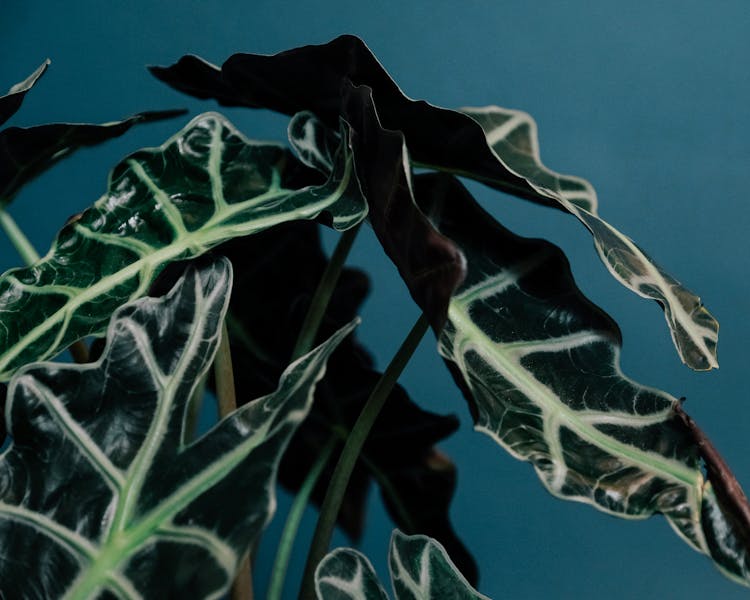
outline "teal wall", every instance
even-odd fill
[[[538,120],[543,160],[553,169],[586,177],[598,188],[602,216],[639,242],[660,264],[700,295],[721,323],[719,372],[691,373],[676,357],[659,306],[632,295],[610,277],[594,253],[590,236],[572,217],[471,185],[479,200],[507,226],[524,235],[548,238],[565,249],[582,290],[616,319],[624,332],[623,370],[634,379],[688,398],[688,409],[713,438],[746,487],[750,487],[750,404],[747,392],[747,344],[750,339],[748,256],[750,168],[750,3],[746,0],[710,2],[407,2],[297,1],[50,1],[2,0],[0,7],[0,89],[23,78],[48,56],[54,62],[10,124],[28,125],[51,121],[109,121],[141,110],[185,106],[195,113],[217,107],[181,96],[151,78],[143,65],[171,63],[184,53],[195,53],[217,64],[236,51],[271,53],[298,45],[323,42],[346,31],[363,37],[408,95],[445,106],[496,104],[528,111]],[[557,501],[544,491],[529,465],[514,461],[487,438],[473,432],[466,407],[434,352],[434,339],[428,339],[402,380],[414,399],[428,409],[459,414],[463,428],[442,447],[459,465],[459,488],[453,507],[454,524],[478,559],[482,576],[480,590],[494,598],[746,598],[747,591],[725,580],[706,559],[688,549],[659,517],[643,522],[620,521],[582,505]],[[91,204],[104,191],[107,171],[119,158],[139,147],[159,144],[187,120],[144,126],[101,148],[82,151],[24,189],[10,211],[44,250],[67,217]],[[364,310],[360,333],[383,366],[417,315],[404,287],[368,230],[359,238],[351,261],[371,271],[375,289]],[[371,494],[370,527],[361,545],[383,575],[390,526],[376,493]],[[234,109],[223,111],[252,138],[281,139],[287,119],[266,112]],[[262,591],[289,497],[280,494],[279,513],[265,537],[256,569],[257,588]],[[309,511],[295,558],[299,569],[315,514]],[[10,244],[0,239],[0,268],[19,264]]]

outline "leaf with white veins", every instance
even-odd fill
[[[439,230],[456,242],[467,258],[468,276],[451,301],[448,322],[439,340],[439,349],[470,403],[478,431],[484,432],[518,459],[531,462],[546,488],[558,498],[580,501],[619,517],[642,518],[662,512],[676,532],[697,550],[709,555],[724,572],[746,585],[750,582],[750,553],[743,530],[749,527],[741,512],[728,503],[717,504],[712,489],[724,484],[709,471],[709,481],[704,480],[699,459],[708,460],[702,446],[677,413],[677,401],[666,393],[636,383],[622,374],[619,364],[620,334],[615,323],[581,294],[573,280],[567,261],[560,250],[546,241],[521,238],[504,229],[476,204],[466,190],[453,178],[433,175],[415,177],[417,201]],[[747,500],[728,490],[740,503]]]
[[[231,287],[231,268],[224,258],[197,267],[191,267],[166,297],[140,299],[118,309],[110,323],[104,355],[95,363],[86,365],[34,364],[23,369],[11,381],[8,404],[12,444],[0,458],[0,576],[5,597],[81,599],[113,594],[120,598],[219,597],[227,590],[241,558],[273,514],[275,478],[279,460],[292,434],[309,410],[316,382],[322,377],[328,356],[353,326],[343,328],[321,346],[292,364],[283,374],[277,390],[232,413],[199,439],[182,444],[186,409],[192,392],[213,361]],[[34,560],[19,562],[15,557],[34,556]]]
[[[389,564],[395,600],[441,600],[447,598],[459,600],[488,600],[485,596],[473,589],[451,561],[444,548],[433,539],[423,535],[408,536],[395,529],[391,538],[389,553]],[[379,581],[369,560],[355,549],[339,548],[328,554],[319,564],[315,574],[316,593],[320,600],[387,600],[387,595]]]
[[[418,166],[441,170],[472,178],[508,193],[572,213],[591,231],[600,257],[618,281],[641,296],[656,300],[663,306],[673,339],[682,360],[694,370],[708,370],[717,366],[716,351],[718,324],[703,306],[700,299],[663,271],[628,238],[596,215],[596,196],[591,186],[583,179],[555,174],[540,163],[535,123],[527,114],[495,107],[450,110],[412,99],[405,95],[363,41],[352,35],[343,35],[325,44],[304,46],[269,56],[254,54],[234,54],[220,68],[193,56],[184,56],[171,67],[150,67],[152,74],[178,90],[202,98],[215,98],[223,105],[273,109],[290,115],[305,110],[313,111],[329,127],[336,128],[347,103],[346,86],[369,86],[383,128],[403,133],[412,161]],[[388,208],[399,203],[408,211],[409,198],[394,192],[394,198],[387,197],[382,201]]]
[[[719,324],[703,305],[699,298],[662,269],[630,239],[598,216],[596,193],[589,182],[577,177],[555,173],[541,163],[536,124],[532,117],[525,112],[493,106],[461,109],[482,127],[488,145],[504,165],[527,181],[541,195],[557,200],[563,208],[578,218],[592,233],[596,249],[602,260],[614,277],[624,285],[643,297],[655,300],[662,306],[674,343],[683,361],[694,370],[708,370],[719,366],[716,355]]]
[[[346,142],[342,141],[334,158],[333,169],[325,183],[311,186],[322,178],[299,163],[283,146],[249,141],[221,115],[209,113],[198,117],[159,148],[139,151],[118,164],[110,176],[109,191],[85,212],[64,226],[46,257],[31,267],[9,271],[0,278],[0,380],[6,380],[23,364],[53,356],[76,340],[102,331],[114,309],[143,294],[167,263],[199,255],[225,240],[257,232],[288,220],[317,218],[323,212],[331,215],[334,228],[347,229],[365,218],[367,209],[359,190]]]

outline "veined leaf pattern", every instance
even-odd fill
[[[6,94],[0,97],[0,125],[4,124],[20,107],[26,94],[46,71],[51,61],[47,59],[30,75],[22,81],[13,85]]]
[[[0,458],[0,538],[3,548],[0,573],[4,597],[80,599],[113,595],[128,599],[180,597],[218,598],[227,590],[242,556],[271,517],[275,504],[274,493],[277,465],[291,435],[309,411],[316,382],[322,377],[328,356],[354,325],[343,328],[325,343],[287,368],[276,391],[230,414],[205,435],[187,444],[182,443],[186,409],[192,392],[213,361],[231,287],[231,268],[225,258],[190,268],[165,298],[142,298],[118,309],[109,326],[104,354],[96,363],[83,365],[33,364],[23,369],[10,383],[8,412],[13,443]],[[36,557],[19,563],[12,557]]]
[[[394,529],[389,548],[389,565],[395,600],[441,600],[447,598],[458,600],[487,600],[487,597],[477,592],[458,571],[443,547],[433,539],[423,535],[408,536]],[[316,591],[319,600],[387,600],[388,596],[379,581],[370,561],[362,554],[354,549],[340,548],[330,553],[320,562],[315,574]]]
[[[750,582],[750,559],[739,528],[733,525],[735,516],[718,505],[700,469],[701,449],[677,412],[677,400],[663,392],[629,380],[619,367],[620,333],[615,323],[582,295],[575,285],[565,255],[548,241],[519,238],[496,223],[456,180],[433,175],[416,177],[417,201],[439,230],[455,241],[467,257],[468,276],[450,303],[448,322],[439,340],[439,349],[470,402],[478,431],[484,432],[518,459],[531,462],[546,488],[557,497],[584,502],[619,517],[642,518],[662,512],[677,533],[696,549],[711,556],[722,569],[746,585]]]
[[[139,151],[116,166],[110,177],[109,191],[84,213],[63,227],[48,254],[37,264],[5,273],[0,279],[0,378],[6,381],[17,368],[31,361],[49,358],[82,337],[101,332],[113,311],[129,300],[144,295],[150,284],[168,262],[199,255],[229,238],[250,234],[289,220],[312,219],[325,212],[331,215],[334,228],[348,229],[366,216],[367,209],[360,193],[345,141],[341,142],[329,177],[323,184],[298,186],[299,180],[312,181],[305,168],[281,145],[250,142],[221,115],[209,113],[198,117],[159,148]]]
[[[683,361],[694,370],[707,370],[718,367],[716,355],[719,324],[703,305],[700,299],[662,269],[631,240],[597,215],[597,196],[590,183],[580,178],[556,173],[541,164],[536,123],[528,113],[493,106],[460,109],[482,126],[488,144],[501,162],[518,175],[526,179],[539,194],[557,200],[563,208],[578,218],[592,233],[597,252],[614,277],[624,285],[643,297],[655,300],[662,306],[675,345]]]
[[[476,179],[505,192],[566,211],[577,217],[592,233],[599,256],[618,281],[641,296],[656,300],[663,306],[672,337],[682,360],[694,370],[707,370],[717,366],[716,351],[718,324],[703,306],[699,298],[662,270],[628,238],[596,215],[596,197],[589,183],[579,178],[559,175],[547,169],[540,162],[534,121],[524,113],[494,107],[465,109],[465,113],[413,100],[405,95],[363,41],[353,35],[343,35],[325,44],[304,46],[269,56],[243,53],[233,55],[219,68],[194,56],[184,56],[171,67],[150,67],[157,78],[186,93],[202,98],[215,98],[223,105],[269,108],[291,115],[304,110],[312,111],[331,128],[336,128],[348,98],[346,86],[369,86],[383,128],[403,133],[412,162],[417,166],[441,170]],[[408,205],[409,199],[395,192],[382,203]]]

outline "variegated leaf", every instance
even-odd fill
[[[487,600],[486,596],[477,592],[458,571],[443,547],[433,539],[423,535],[408,536],[395,529],[391,538],[389,553],[389,564],[395,600],[442,600],[448,598],[459,600]],[[320,600],[385,600],[388,596],[380,584],[370,562],[365,556],[353,549],[339,548],[328,554],[321,562],[316,570],[315,577],[316,592]]]
[[[113,310],[127,301],[143,295],[163,267],[171,261],[197,256],[226,240],[260,231],[282,222],[297,219],[312,219],[324,212],[332,215],[333,226],[343,230],[364,219],[367,210],[354,175],[352,161],[345,142],[340,143],[329,179],[320,185],[301,185],[320,180],[280,145],[250,142],[221,115],[209,113],[198,117],[158,149],[143,150],[122,161],[111,174],[108,192],[90,208],[63,228],[48,254],[37,264],[5,273],[0,280],[0,380],[8,379],[16,369],[28,362],[53,356],[77,339],[101,332]]]
[[[0,97],[0,125],[6,122],[20,107],[26,94],[34,85],[45,72],[51,61],[47,59],[30,75],[22,81],[13,85],[6,94]]]
[[[13,442],[0,459],[0,577],[4,597],[85,599],[97,597],[142,598],[219,598],[228,589],[241,558],[273,514],[275,479],[278,463],[291,435],[308,412],[316,383],[322,376],[328,356],[353,326],[345,327],[320,347],[295,362],[284,373],[276,391],[233,412],[202,437],[185,445],[182,441],[188,400],[213,360],[231,288],[231,268],[224,258],[190,269],[166,297],[140,299],[118,309],[109,326],[104,354],[96,363],[83,365],[33,364],[20,371],[11,381],[7,413]]]
[[[723,570],[744,583],[750,582],[750,549],[744,543],[742,530],[748,526],[737,512],[717,504],[700,469],[701,447],[676,412],[677,401],[666,393],[637,383],[624,376],[619,367],[620,333],[615,323],[580,293],[562,251],[546,241],[520,238],[501,227],[475,203],[466,190],[454,179],[437,176],[419,176],[416,181],[417,199],[438,229],[456,242],[467,257],[468,276],[450,303],[448,322],[439,340],[439,349],[471,404],[477,430],[484,432],[518,459],[531,462],[546,488],[557,497],[588,503],[612,515],[639,519],[661,512],[680,536],[696,549],[710,555]]]
[[[325,44],[300,47],[274,55],[234,54],[219,68],[194,56],[186,56],[170,67],[150,67],[155,76],[183,92],[203,98],[215,98],[224,105],[270,108],[290,115],[305,110],[313,111],[329,127],[336,128],[349,100],[348,86],[366,86],[371,88],[375,107],[384,129],[402,133],[411,158],[417,166],[442,170],[476,179],[503,191],[549,206],[560,208],[576,216],[593,234],[597,251],[607,267],[620,282],[642,296],[657,300],[664,308],[673,339],[682,360],[694,370],[707,370],[717,366],[716,351],[718,324],[702,305],[700,299],[663,271],[631,241],[596,215],[596,198],[590,185],[582,179],[556,175],[540,163],[534,122],[524,113],[491,107],[484,109],[466,109],[468,114],[409,99],[391,78],[364,42],[355,36],[343,35]],[[379,203],[389,211],[410,210],[410,198],[395,187],[383,199],[367,197],[372,205]],[[442,315],[430,315],[434,324]],[[358,165],[358,172],[369,165]]]
[[[597,196],[590,183],[581,178],[555,173],[541,163],[536,124],[532,117],[524,112],[492,106],[477,108],[463,108],[463,112],[480,124],[490,147],[504,165],[527,181],[540,195],[555,199],[562,207],[575,216],[591,231],[597,251],[606,266],[617,280],[643,297],[655,300],[662,306],[675,345],[683,361],[694,370],[707,370],[718,367],[716,352],[719,324],[703,305],[700,299],[663,270],[630,239],[597,215]]]

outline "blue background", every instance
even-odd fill
[[[217,108],[213,103],[193,101],[156,82],[144,69],[145,64],[169,64],[185,53],[195,53],[217,64],[236,51],[272,53],[303,44],[324,42],[345,31],[362,36],[408,95],[448,107],[493,104],[529,111],[538,121],[543,161],[555,170],[587,177],[598,191],[602,216],[630,235],[673,275],[699,294],[721,323],[719,372],[692,373],[678,361],[659,307],[620,287],[596,258],[589,234],[574,218],[472,184],[471,189],[497,218],[520,234],[550,238],[566,251],[581,289],[615,318],[624,332],[623,369],[631,378],[688,398],[687,408],[714,440],[746,488],[750,486],[750,408],[746,391],[750,285],[747,264],[750,174],[750,4],[747,0],[708,2],[394,2],[147,1],[71,2],[4,0],[0,6],[0,89],[24,78],[47,56],[54,62],[10,124],[23,126],[52,121],[110,121],[140,110],[187,106],[193,114]],[[707,559],[689,549],[660,517],[634,522],[616,519],[579,504],[557,501],[544,491],[530,467],[514,460],[487,438],[473,432],[467,409],[434,351],[434,338],[426,339],[402,380],[414,399],[430,410],[459,413],[463,428],[442,446],[459,464],[459,486],[451,513],[456,527],[478,559],[482,576],[479,590],[495,598],[745,598],[748,591],[724,579]],[[74,156],[24,189],[10,210],[40,250],[45,250],[66,218],[93,203],[105,190],[107,171],[124,155],[142,146],[157,145],[186,122],[188,118],[138,128],[119,140]],[[366,229],[356,242],[351,261],[371,271],[376,290],[364,309],[360,333],[383,367],[418,314],[396,273]],[[372,493],[369,529],[361,545],[385,579],[389,524],[376,493]],[[250,138],[283,139],[287,119],[266,111],[223,110]],[[256,568],[256,588],[262,597],[275,544],[290,498],[281,492],[277,516],[265,535]],[[299,571],[316,513],[309,509],[294,558]],[[12,246],[0,239],[0,268],[20,264]]]

